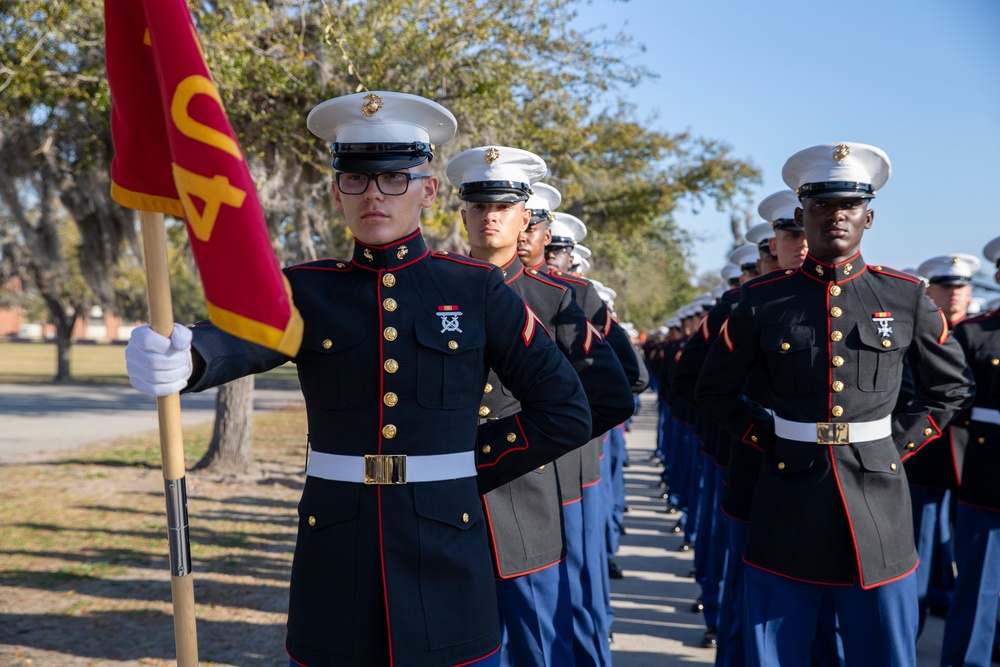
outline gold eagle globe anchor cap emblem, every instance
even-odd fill
[[[485,153],[484,158],[485,163],[492,164],[496,162],[500,157],[500,151],[495,147],[489,147]]]
[[[844,143],[840,143],[836,148],[833,153],[833,159],[838,162],[841,162],[848,157],[851,153],[851,149],[848,145]]]
[[[378,95],[374,93],[369,93],[362,98],[366,100],[362,106],[362,113],[367,117],[374,116],[384,105],[383,99]]]

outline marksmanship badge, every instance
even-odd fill
[[[889,323],[890,322],[894,321],[894,319],[891,312],[878,312],[873,314],[872,320],[878,324],[877,332],[884,338],[888,338],[892,334],[893,330]]]
[[[437,315],[442,318],[442,326],[441,333],[452,331],[462,333],[458,319],[462,314],[457,305],[443,305],[437,307]]]

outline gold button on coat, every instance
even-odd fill
[[[324,349],[330,349],[332,346],[332,341],[329,339],[324,339],[321,344]]]
[[[895,463],[891,463],[890,465],[890,469],[894,471],[897,469],[897,464]]]
[[[384,363],[384,367],[385,371],[391,374],[397,372],[399,366],[398,362],[394,359],[387,359]]]
[[[759,442],[758,441],[758,437],[754,435],[752,436],[751,437],[751,441],[755,443]]]
[[[979,437],[976,441],[980,444],[985,444],[985,437]]]
[[[1000,359],[996,358],[995,358],[991,360],[991,364],[995,366],[1000,365]]]
[[[778,470],[784,470],[785,468],[786,467],[784,462],[779,462],[777,465]]]
[[[885,348],[889,348],[892,344],[890,340],[886,339],[881,342],[881,345]]]
[[[384,395],[383,400],[384,404],[389,407],[395,406],[398,402],[398,397],[394,392],[389,392]]]
[[[383,299],[383,307],[386,311],[391,312],[395,311],[397,308],[397,303],[394,299],[390,298]]]
[[[933,432],[934,431],[930,428],[925,428],[923,432],[924,435],[926,436],[930,436]]]
[[[392,274],[388,273],[383,275],[382,280],[382,284],[386,287],[393,287],[396,283],[396,277]]]
[[[383,334],[386,340],[391,341],[389,342],[396,340],[398,334],[396,329],[392,327],[385,327]]]
[[[311,526],[315,526],[316,522],[316,518],[313,516],[309,516],[308,519],[308,524]]]
[[[487,444],[483,445],[481,449],[482,453],[487,454],[491,453],[491,446]]]
[[[491,413],[490,409],[486,406],[481,406],[478,413],[480,417],[486,417]]]
[[[831,410],[832,415],[836,417],[839,417],[843,415],[844,411],[844,409],[840,406],[833,406]]]
[[[780,346],[782,350],[786,351],[790,349],[790,344],[786,342],[782,342]]]
[[[461,519],[463,523],[468,523],[470,518],[468,513],[463,513]]]
[[[837,356],[832,357],[832,362],[833,366],[838,367],[842,366],[844,364],[844,360],[843,357]]]
[[[493,386],[489,383],[486,383],[485,387],[484,388],[484,393],[488,394],[489,393],[493,390]]]
[[[842,332],[838,331],[833,331],[831,334],[831,340],[834,342],[839,342],[842,340],[843,336]]]
[[[459,347],[457,341],[451,340],[447,344],[450,350],[455,350]]]
[[[839,381],[836,381],[832,383],[832,390],[835,392],[842,392],[845,386],[843,382]]]
[[[843,312],[841,308],[836,306],[835,306],[830,309],[830,313],[832,317],[836,318],[841,316]]]
[[[509,433],[508,433],[506,437],[507,441],[512,443],[516,441],[517,437],[513,432]]]
[[[915,448],[915,443],[911,442],[909,442],[906,444],[906,448],[911,450]]]
[[[830,294],[833,296],[838,296],[840,295],[842,290],[841,289],[838,285],[832,285],[830,288]]]
[[[382,435],[387,439],[391,439],[395,437],[397,433],[397,427],[392,424],[386,424],[382,429]]]

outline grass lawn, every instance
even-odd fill
[[[56,371],[56,344],[46,342],[13,342],[0,339],[0,383],[47,382],[54,378]],[[87,344],[75,344],[71,349],[71,372],[74,382],[103,382],[127,384],[128,380],[126,373],[124,355],[125,346],[120,344]],[[289,363],[257,377],[259,382],[297,383],[295,366]]]

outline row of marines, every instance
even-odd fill
[[[429,250],[420,229],[421,211],[434,205],[440,181],[429,169],[435,150],[454,136],[458,123],[446,108],[421,96],[379,91],[335,98],[317,105],[308,116],[308,129],[329,144],[334,172],[332,196],[354,237],[354,256],[287,267],[283,273],[304,323],[302,348],[293,359],[235,337],[205,321],[189,328],[176,324],[169,339],[139,327],[125,350],[132,385],[152,395],[199,391],[294,361],[306,406],[308,459],[291,574],[286,649],[291,665],[422,666],[467,665],[609,665],[611,618],[608,557],[616,547],[624,502],[622,426],[649,380],[639,352],[606,303],[615,293],[568,271],[587,261],[582,220],[558,212],[559,190],[540,182],[548,172],[544,160],[531,152],[506,146],[481,146],[461,152],[446,164],[445,176],[458,190],[470,249],[467,254]]]
[[[722,275],[726,288],[701,296],[644,342],[644,355],[661,404],[658,448],[668,513],[683,512],[673,531],[684,534],[683,550],[695,549],[694,575],[703,592],[691,609],[705,614],[704,647],[716,647],[716,665],[915,665],[917,640],[929,609],[947,614],[941,659],[942,666],[988,665],[995,650],[1000,579],[1000,310],[969,316],[973,279],[981,266],[977,256],[958,254],[934,257],[913,270],[901,271],[866,263],[860,252],[861,237],[875,219],[870,203],[892,173],[888,155],[871,145],[840,143],[813,147],[790,157],[781,174],[790,189],[768,196],[757,208],[764,222],[746,231],[747,244],[734,250]],[[997,266],[996,281],[1000,285],[1000,236],[986,244],[982,255]]]

